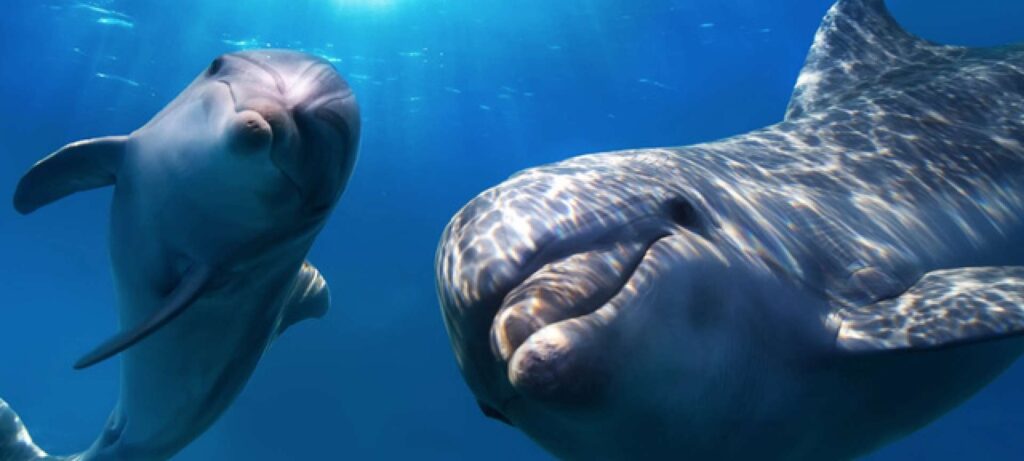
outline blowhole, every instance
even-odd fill
[[[273,137],[271,128],[269,124],[257,114],[251,112],[247,113],[243,112],[239,117],[230,133],[232,145],[237,149],[244,152],[250,152],[264,149],[270,145]]]
[[[212,61],[210,65],[207,70],[207,75],[210,76],[217,74],[223,66],[224,57],[218,57]]]

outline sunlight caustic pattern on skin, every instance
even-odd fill
[[[915,87],[854,98],[835,111],[815,113],[745,136],[688,148],[635,151],[579,157],[556,165],[529,170],[477,198],[453,222],[446,241],[461,245],[440,261],[442,274],[465,285],[453,294],[466,297],[453,305],[472,305],[492,292],[518,285],[525,266],[573,253],[573,249],[558,249],[559,242],[580,242],[580,235],[614,226],[630,226],[639,237],[644,231],[636,229],[645,217],[660,214],[672,197],[694,197],[720,232],[716,241],[791,272],[797,278],[826,277],[806,282],[825,287],[841,301],[857,304],[877,299],[917,279],[921,274],[900,272],[914,255],[929,254],[938,245],[955,252],[953,242],[978,243],[977,228],[963,221],[963,215],[981,214],[996,230],[1015,226],[1024,208],[1016,158],[1024,151],[1018,143],[993,141],[1024,136],[1017,122],[1024,108],[1017,97],[998,98],[1004,79],[1019,79],[1024,86],[1024,73],[988,76],[977,75],[986,58],[964,55],[961,64]],[[997,95],[979,100],[966,100],[914,97],[965,84],[992,87],[978,93]],[[871,267],[878,275],[878,293],[845,283],[852,275]],[[966,118],[953,121],[934,116],[953,103]],[[932,140],[917,137],[917,132],[940,130],[946,135]],[[922,214],[918,209],[923,195],[937,212]],[[951,241],[944,233],[955,227],[963,237]],[[977,131],[997,129],[993,138],[979,138]],[[1006,122],[994,124],[987,114],[1002,114]],[[1024,51],[1010,55],[1024,61]],[[932,152],[951,152],[948,156],[928,155]],[[675,185],[662,178],[680,178]],[[583,237],[595,241],[607,235]]]
[[[881,348],[922,347],[954,343],[959,338],[976,338],[1008,333],[1024,323],[1024,268],[973,268],[968,269],[973,276],[970,280],[952,280],[942,277],[943,271],[927,275],[909,290],[907,296],[878,303],[870,309],[854,309],[841,311],[842,325],[838,336],[852,349],[877,350]],[[862,335],[861,331],[883,332],[869,337]],[[983,291],[986,295],[979,299],[975,294]],[[886,314],[890,309],[894,313]]]
[[[0,453],[13,459],[23,459],[42,458],[47,454],[34,444],[30,435],[23,425],[19,417],[14,412],[6,402],[0,400],[0,434],[11,434],[8,440],[0,439]]]
[[[475,198],[451,220],[437,254],[437,276],[443,313],[460,368],[477,397],[499,409],[525,387],[556,388],[555,380],[592,379],[591,375],[570,372],[609,335],[598,334],[618,315],[638,305],[648,286],[675,267],[710,260],[764,274],[812,293],[818,303],[788,307],[815,310],[805,314],[850,340],[873,318],[907,313],[909,300],[881,302],[907,292],[922,294],[933,313],[967,301],[955,297],[971,287],[921,276],[959,262],[958,256],[969,251],[976,266],[1014,260],[1015,241],[1024,231],[1024,48],[972,49],[932,44],[907,35],[887,14],[878,14],[880,0],[847,1],[832,9],[820,29],[784,121],[761,130],[715,142],[680,148],[646,149],[587,155],[524,171]],[[933,331],[915,320],[890,325],[885,345],[941,344],[965,329],[1002,334],[1024,325],[1024,318],[1012,321],[965,308]],[[1020,299],[1020,292],[1009,288],[990,307],[1003,310]],[[701,285],[701,273],[685,272],[692,279],[665,283]]]

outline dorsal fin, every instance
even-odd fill
[[[962,55],[967,48],[940,45],[918,38],[904,30],[890,14],[883,0],[839,0],[828,12],[815,36],[813,44],[799,77],[786,114],[787,120],[826,108],[858,95],[866,88],[874,87],[911,67],[937,65]]]

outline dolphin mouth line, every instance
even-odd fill
[[[614,300],[623,296],[623,292],[632,282],[641,265],[651,260],[651,248],[660,241],[673,235],[670,230],[662,229],[631,241],[599,245],[560,257],[543,264],[505,294],[494,318],[491,329],[491,348],[497,357],[508,363],[519,349],[530,342],[532,336],[546,327],[590,315],[600,310]]]
[[[637,276],[644,264],[652,264],[657,257],[654,247],[663,241],[675,237],[676,233],[668,231],[656,234],[631,249],[616,278],[603,286],[600,295],[589,299],[579,299],[571,315],[540,326],[522,336],[521,341],[503,353],[498,343],[498,330],[502,313],[509,307],[508,302],[515,292],[525,286],[533,276],[550,266],[572,258],[584,258],[580,255],[593,255],[603,250],[599,248],[573,254],[545,265],[522,283],[507,293],[495,319],[491,332],[492,336],[492,346],[500,359],[504,355],[505,379],[512,380],[512,358],[522,347],[529,347],[530,338],[548,326],[588,316],[597,312],[614,303],[620,306],[631,299],[635,293],[625,293],[628,288],[637,284]],[[512,408],[525,397],[520,391],[511,390],[502,393],[496,400],[497,410],[511,425],[515,423],[509,418]]]
[[[230,82],[226,80],[221,79],[216,81],[226,86],[232,101],[234,111],[238,114],[238,100],[233,88]]]

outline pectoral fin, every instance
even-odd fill
[[[74,365],[74,369],[83,369],[109,358],[132,346],[148,336],[178,316],[194,303],[210,280],[212,272],[210,267],[203,265],[193,265],[184,275],[178,285],[165,299],[164,305],[150,317],[138,325],[128,330],[118,333],[84,356]]]
[[[303,263],[286,303],[282,319],[278,329],[278,336],[292,325],[306,319],[319,318],[325,315],[330,306],[330,295],[327,283],[315,267],[307,261]]]
[[[930,272],[900,296],[857,308],[844,310],[839,313],[841,320],[837,341],[839,349],[851,352],[880,352],[884,351],[929,349],[995,339],[1024,334],[1024,266],[964,268]]]
[[[114,136],[80,141],[69,144],[38,162],[22,177],[17,187],[14,198],[14,206],[19,213],[26,214],[73,193],[114,184],[126,148],[128,136]]]

